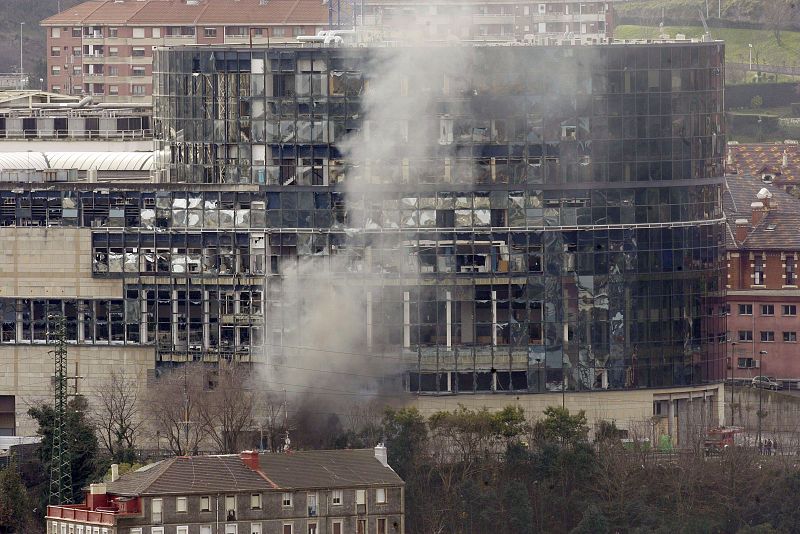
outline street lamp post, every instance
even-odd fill
[[[757,417],[758,417],[757,426],[757,442],[760,446],[762,437],[762,408],[763,388],[759,383],[759,401]],[[767,351],[761,350],[759,353],[761,357],[760,365],[759,365],[761,376],[765,376],[764,373],[764,358],[767,354]]]
[[[20,54],[19,69],[20,89],[23,89],[23,41],[23,27],[25,24],[25,22],[20,22]]]
[[[752,60],[753,46],[750,42],[748,45],[749,53],[749,69],[747,70],[751,71],[752,69]]]

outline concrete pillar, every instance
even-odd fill
[[[373,321],[372,314],[373,310],[372,301],[372,292],[367,290],[366,297],[366,323],[367,343],[367,347],[371,349],[373,345]]]
[[[675,405],[673,400],[670,395],[668,402],[668,433],[672,441],[673,445],[677,445],[676,434]]]
[[[447,290],[446,295],[446,345],[448,349],[452,348],[452,299],[451,292]]]
[[[410,348],[411,329],[410,320],[410,293],[406,291],[403,294],[403,348]]]
[[[144,290],[140,290],[138,298],[139,302],[139,316],[140,342],[145,345],[148,341],[147,336],[147,327],[146,304],[147,304],[146,293]]]
[[[203,327],[202,325],[203,332],[203,348],[206,352],[210,347],[210,316],[209,293],[207,290],[203,290]]]
[[[497,296],[496,291],[492,291],[491,294],[492,323],[492,346],[497,346],[497,328],[498,324],[497,315]]]

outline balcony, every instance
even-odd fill
[[[82,56],[83,62],[86,63],[102,63],[106,60],[104,54],[100,53],[92,53],[94,54],[89,54]]]
[[[89,510],[81,505],[67,505],[63,506],[47,506],[47,518],[52,519],[62,519],[73,520],[78,522],[97,523],[107,525],[115,525],[115,511],[109,511]]]
[[[515,14],[473,14],[472,19],[474,24],[515,24]]]

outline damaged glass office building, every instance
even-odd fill
[[[721,192],[723,180],[723,43],[682,41],[651,44],[607,44],[595,46],[458,46],[457,59],[421,76],[384,69],[393,48],[309,45],[262,48],[174,47],[154,51],[154,124],[157,140],[157,185],[87,191],[66,183],[41,194],[48,208],[0,213],[3,225],[52,224],[91,227],[93,276],[123,279],[124,289],[118,300],[74,303],[43,301],[45,306],[69,307],[70,330],[77,342],[155,345],[158,366],[193,360],[267,362],[298,323],[294,303],[282,298],[281,281],[308,259],[330,271],[330,280],[364,294],[363,352],[397,355],[397,370],[408,392],[441,393],[574,391],[699,385],[717,381],[723,376],[725,326],[720,297],[724,235]],[[48,334],[35,302],[0,303],[19,311],[3,324],[3,342],[26,342]],[[38,192],[6,192],[3,201],[36,204]],[[430,49],[431,57],[447,57],[448,47]],[[392,150],[370,150],[376,137]],[[387,114],[376,108],[384,102],[393,107]]]

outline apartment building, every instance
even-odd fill
[[[800,379],[800,361],[797,357],[798,344],[800,296],[798,269],[800,265],[800,200],[772,184],[772,174],[755,175],[744,174],[727,176],[725,207],[728,223],[727,280],[727,299],[726,304],[728,339],[728,371],[731,378],[745,379],[760,375],[768,375],[787,380]]]
[[[152,48],[156,46],[190,44],[261,44],[291,41],[296,35],[312,34],[328,25],[328,7],[320,0],[89,0],[40,22],[47,32],[47,87],[50,92],[78,95],[91,95],[101,101],[149,102],[152,92]]]
[[[576,39],[585,43],[611,36],[613,24],[613,11],[608,1],[591,0],[579,2],[560,0],[487,1],[483,0],[443,0],[430,2],[415,0],[367,0],[363,5],[363,24],[367,27],[379,27],[387,31],[400,30],[402,34],[415,33],[422,37],[443,39],[454,38],[465,40],[527,40],[547,45],[554,39]]]
[[[374,449],[315,451],[260,454],[249,450],[236,455],[177,457],[146,466],[104,484],[92,484],[82,505],[47,506],[47,534],[345,534],[404,534],[404,505],[403,480],[388,465],[385,447],[379,446]]]

